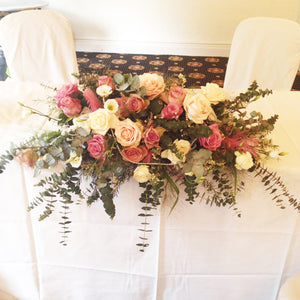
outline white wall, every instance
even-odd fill
[[[268,16],[281,17],[296,20],[299,16],[298,11],[300,0],[110,0],[49,0],[48,8],[59,10],[70,20],[75,37],[77,49],[89,51],[150,54],[214,55],[228,55],[231,41],[235,27],[242,19],[253,16]]]

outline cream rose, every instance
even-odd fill
[[[134,170],[134,174],[133,176],[136,181],[140,183],[144,183],[152,179],[153,177],[153,176],[149,171],[149,166],[145,165],[140,165]]]
[[[126,147],[137,147],[140,143],[142,136],[142,127],[143,126],[138,123],[134,122],[129,119],[125,119],[124,121],[120,121],[117,125],[115,129],[115,133],[117,141],[123,146]]]
[[[165,85],[163,77],[157,74],[153,73],[146,73],[139,76],[140,82],[140,87],[144,86],[146,89],[146,94],[149,98],[151,100],[153,99],[163,92],[165,88]]]
[[[204,120],[206,120],[210,115],[214,114],[214,113],[211,107],[210,102],[204,95],[204,94],[197,92],[199,93],[192,94],[188,94],[185,99],[183,103],[184,108],[186,112],[187,117],[192,121],[197,124],[202,124]]]
[[[174,143],[176,147],[178,150],[179,151],[185,155],[191,150],[191,145],[189,141],[185,140],[175,140]]]
[[[89,114],[89,124],[94,134],[100,134],[104,136],[110,128],[115,128],[115,125],[116,127],[118,121],[115,115],[108,112],[107,110],[101,108]]]
[[[169,149],[167,149],[162,152],[161,151],[161,156],[162,158],[166,158],[171,161],[172,164],[176,164],[185,160],[180,160],[180,158],[173,152]]]
[[[236,157],[236,163],[235,165],[236,169],[240,170],[244,169],[247,170],[253,166],[253,160],[251,155],[249,152],[243,153],[241,153],[237,151],[234,152],[234,153]]]
[[[202,92],[210,102],[212,104],[216,104],[225,100],[226,100],[226,94],[224,89],[219,87],[217,84],[213,83],[207,83],[206,86],[201,87],[201,90]]]

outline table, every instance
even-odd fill
[[[27,9],[40,9],[48,5],[48,1],[32,0],[19,1],[17,0],[11,0],[9,1],[2,1],[0,4],[0,20],[5,16],[11,13]],[[4,55],[0,44],[0,81],[6,80],[7,76],[6,72],[7,66]]]
[[[109,220],[99,202],[89,208],[84,205],[74,206],[71,217],[73,222],[68,247],[59,245],[60,238],[59,213],[41,222],[37,221],[39,212],[34,210],[29,215],[25,209],[38,190],[33,185],[37,180],[32,177],[32,170],[13,162],[0,177],[1,200],[0,205],[0,299],[35,300],[39,299],[98,300],[183,300],[275,300],[280,287],[287,278],[300,271],[300,217],[291,209],[281,210],[276,207],[259,181],[246,177],[246,190],[237,197],[243,217],[237,218],[229,208],[207,207],[204,203],[186,204],[182,198],[170,216],[169,212],[172,204],[172,195],[168,194],[165,201],[150,221],[152,232],[149,236],[150,245],[143,254],[134,246],[138,241],[138,231],[141,221],[137,216],[141,211],[141,205],[138,201],[139,189],[136,182],[132,181],[123,186],[116,200],[117,214],[113,221]],[[254,106],[266,115],[280,113],[280,118],[272,137],[288,155],[281,160],[270,162],[267,167],[278,172],[292,193],[300,200],[299,176],[300,172],[300,136],[299,131],[300,92],[274,92],[267,100],[259,101]],[[39,105],[42,110],[48,108],[45,100],[52,91],[33,83],[20,83],[9,81],[0,83],[0,133],[1,151],[9,144],[9,139],[20,140],[35,128],[46,126],[42,120],[32,116],[26,120],[21,119],[21,111],[16,104],[17,100],[33,105],[32,99],[44,99]]]

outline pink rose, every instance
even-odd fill
[[[115,129],[115,133],[117,141],[124,147],[137,147],[140,143],[142,136],[142,130],[143,128],[141,124],[137,122],[134,122],[127,118],[123,121],[121,121],[116,125]]]
[[[176,103],[170,103],[166,106],[165,106],[161,112],[161,117],[164,119],[174,119],[178,120],[179,116],[183,113],[183,109],[182,106]]]
[[[147,148],[150,149],[154,147],[158,147],[159,145],[160,138],[162,135],[164,131],[165,130],[161,127],[154,128],[153,125],[145,131],[144,136],[144,141],[146,145]]]
[[[83,94],[83,95],[85,98],[91,111],[92,112],[93,112],[100,108],[103,108],[103,106],[101,102],[97,97],[95,93],[89,88],[86,88]]]
[[[136,94],[131,94],[128,99],[126,104],[129,111],[137,113],[144,109],[145,107],[145,103],[143,99],[138,95]]]
[[[168,104],[169,103],[176,103],[181,106],[182,106],[186,95],[186,93],[185,89],[180,86],[171,86],[170,90],[163,93],[162,92],[161,99]]]
[[[164,90],[165,89],[165,85],[163,77],[154,73],[145,73],[139,76],[140,82],[140,87],[144,86],[146,89],[146,94],[149,98],[149,100],[151,100],[155,98],[161,94]]]
[[[59,101],[58,106],[63,112],[67,117],[71,118],[79,114],[80,113],[82,108],[81,103],[79,99],[71,98],[70,96],[66,96]]]
[[[181,106],[183,105],[183,102],[185,98],[186,94],[186,92],[183,87],[179,86],[171,86],[171,87],[169,91],[169,103],[176,103]]]
[[[111,87],[112,91],[116,90],[115,89],[115,86],[113,82],[113,78],[108,76],[100,76],[98,79],[97,87],[104,85],[108,85],[107,86]]]
[[[92,139],[88,141],[87,140],[88,147],[87,149],[91,157],[95,158],[96,159],[103,159],[105,158],[106,140],[104,136],[100,135],[94,135]]]
[[[213,124],[208,127],[213,131],[212,133],[208,138],[202,137],[199,138],[199,141],[201,145],[205,148],[210,149],[208,150],[214,151],[219,147],[221,146],[222,141],[222,137],[217,124]]]
[[[75,93],[79,92],[77,84],[69,84],[62,86],[62,88],[58,90],[56,95],[53,97],[56,99],[58,106],[60,101],[60,100],[66,97],[71,97],[73,93]]]
[[[134,163],[137,163],[141,161],[147,156],[148,152],[147,148],[143,145],[141,145],[137,147],[131,147],[123,148],[121,154],[124,160]]]

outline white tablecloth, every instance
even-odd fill
[[[275,300],[280,287],[287,278],[300,271],[300,219],[296,212],[290,208],[281,211],[272,200],[259,180],[247,175],[245,191],[238,195],[238,206],[242,212],[242,218],[237,218],[231,209],[210,207],[198,202],[192,205],[185,202],[182,195],[174,211],[169,215],[173,195],[169,193],[165,201],[150,220],[150,226],[153,232],[149,234],[150,245],[143,254],[136,247],[142,220],[138,215],[142,205],[138,200],[140,191],[137,182],[131,181],[123,186],[115,202],[117,210],[115,219],[111,221],[103,211],[101,200],[89,208],[84,204],[73,207],[71,215],[72,222],[70,238],[66,247],[59,244],[60,239],[59,212],[42,222],[38,221],[38,210],[27,213],[27,206],[37,192],[37,188],[32,185],[38,181],[32,177],[32,170],[13,162],[7,168],[4,174],[0,174],[0,299],[43,300],[197,300]],[[292,194],[300,200],[300,117],[300,92],[277,92],[254,105],[266,115],[279,113],[280,117],[273,135],[274,142],[280,144],[282,151],[289,152],[288,156],[267,165],[279,173]],[[29,135],[29,131],[43,125],[43,120],[35,116],[21,120],[21,109],[17,106],[16,100],[32,105],[32,99],[44,99],[52,92],[36,84],[26,83],[0,82],[0,122],[1,152],[8,146],[10,140],[17,140]],[[40,102],[41,109],[45,109],[45,102]]]

